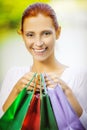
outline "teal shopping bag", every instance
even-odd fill
[[[54,114],[51,104],[50,99],[48,95],[46,90],[46,86],[43,75],[41,75],[41,79],[42,87],[41,88],[43,87],[44,88],[44,92],[43,90],[42,92],[42,88],[40,94],[41,96],[41,119],[40,126],[40,130],[58,130],[58,127]]]

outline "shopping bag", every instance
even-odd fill
[[[27,113],[23,122],[21,130],[40,130],[40,97],[39,99],[40,96],[40,92],[39,94],[37,90],[36,92],[38,82],[39,82],[38,78],[38,74],[37,74],[35,82],[35,85],[34,94],[29,107]]]
[[[24,89],[22,90],[14,101],[4,114],[1,118],[0,121],[0,130],[21,130],[22,124],[25,116],[27,112],[31,101],[34,93],[34,91],[27,91],[27,88],[30,84],[36,75],[36,72],[30,81]]]
[[[85,129],[81,123],[78,116],[77,115],[69,103],[65,95],[62,90],[62,88],[58,85],[57,84],[55,88],[48,88],[48,91],[47,91],[51,101],[52,106],[54,113],[59,129],[60,130],[85,130]]]
[[[34,94],[33,98],[30,104],[30,106],[28,110],[27,114],[24,120],[21,130],[40,130],[40,95],[41,94],[38,93]]]
[[[41,97],[40,95],[41,99],[41,119],[40,126],[40,130],[58,130],[58,125],[57,125],[53,110],[52,109],[52,108],[49,97],[46,90],[46,85],[42,74],[41,77],[41,81],[43,88],[44,86],[44,90],[42,93],[42,89],[40,93]]]

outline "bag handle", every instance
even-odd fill
[[[33,80],[36,81],[34,80],[36,76],[37,78],[37,73],[34,73],[31,79],[25,87],[27,89],[29,85],[30,85]],[[34,88],[33,93],[35,93],[36,89],[36,82],[34,82]]]
[[[35,78],[37,73],[34,73],[32,78],[31,79],[25,87],[26,89],[34,79]]]
[[[42,82],[41,73],[40,76],[40,99],[42,99]]]
[[[40,97],[42,100],[42,86],[44,88],[45,94],[47,94],[47,90],[45,81],[44,76],[43,74],[40,74]]]
[[[34,92],[35,94],[36,90],[38,84],[39,78],[39,76],[36,72],[36,76],[34,79]],[[36,81],[35,79],[36,78]]]
[[[44,88],[46,95],[47,93],[46,83],[44,78],[44,74],[41,74],[42,81],[42,85]]]

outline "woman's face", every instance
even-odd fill
[[[53,27],[52,19],[49,17],[47,17],[43,15],[39,14],[38,16],[33,17],[29,17],[25,19],[23,26],[23,38],[26,46],[28,50],[31,54],[32,55],[34,60],[43,61],[47,60],[47,59],[52,57],[53,55],[54,57],[54,52],[55,40],[56,40],[58,36],[57,37],[58,33],[55,30],[54,25]]]

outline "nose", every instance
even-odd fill
[[[39,38],[39,37],[35,39],[35,45],[38,46],[43,46],[44,42],[40,39],[42,38]]]

